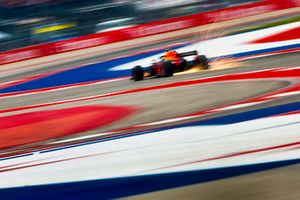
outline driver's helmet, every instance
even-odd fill
[[[176,60],[177,56],[177,52],[174,50],[167,49],[166,51],[165,58],[166,61],[171,60]]]

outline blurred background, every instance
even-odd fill
[[[85,35],[119,29],[154,21],[200,13],[238,5],[260,1],[258,0],[0,0],[0,51],[5,51],[26,46],[68,39]]]

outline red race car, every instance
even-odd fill
[[[167,50],[165,55],[160,57],[160,61],[154,62],[148,67],[135,66],[131,71],[131,80],[138,81],[145,79],[143,78],[152,77],[168,77],[173,76],[174,73],[179,72],[185,71],[197,66],[204,70],[209,68],[209,60],[206,56],[202,55],[198,55],[198,51],[193,51],[181,53],[177,53],[177,52],[173,50],[171,51]],[[191,60],[189,61],[185,59],[183,58],[189,56],[193,56],[195,57]]]

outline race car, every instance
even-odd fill
[[[202,55],[198,55],[198,53],[195,49],[195,51],[184,52],[182,53],[178,53],[175,51],[169,52],[168,51],[166,55],[160,57],[158,61],[153,62],[149,67],[145,67],[137,66],[133,67],[131,71],[131,80],[136,81],[140,81],[144,79],[144,78],[153,77],[168,77],[173,76],[174,73],[185,71],[190,69],[194,67],[199,67],[204,70],[209,68],[209,60],[206,56]],[[191,60],[187,61],[189,60],[184,59],[184,57],[188,57],[189,56],[193,56],[195,57]],[[173,58],[166,58],[168,57],[168,53],[173,54]]]

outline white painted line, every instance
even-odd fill
[[[261,102],[257,102],[247,103],[239,104],[228,106],[222,108],[218,108],[213,110],[212,111],[216,112],[229,110],[234,109],[246,107],[255,105],[260,104],[268,101],[259,101]]]
[[[80,140],[89,139],[96,137],[107,135],[116,133],[118,132],[106,132],[104,133],[100,133],[89,135],[78,137],[68,139],[56,141],[48,143],[49,144],[58,144],[67,142],[71,142]]]
[[[169,123],[176,122],[188,119],[191,119],[199,116],[185,116],[187,117],[181,117],[169,119],[160,121],[153,122],[145,124],[139,125],[141,127],[145,126],[158,125],[165,124]],[[202,115],[198,115],[200,116]]]
[[[272,98],[276,98],[279,97],[290,96],[300,94],[300,91],[294,91],[292,92],[287,92],[276,94],[268,97]]]
[[[288,67],[278,70],[279,71],[286,71],[298,69],[300,68],[300,66],[296,66],[298,67]]]

